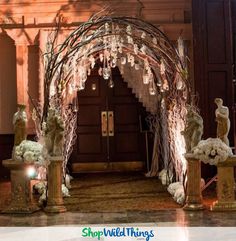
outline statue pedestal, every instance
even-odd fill
[[[4,166],[10,170],[11,176],[11,201],[9,206],[2,211],[2,213],[21,213],[25,214],[32,213],[36,211],[41,210],[40,209],[37,205],[32,202],[32,195],[31,191],[30,178],[26,176],[26,171],[28,167],[33,166],[30,164],[28,164],[10,159],[9,160],[5,160],[2,162]]]
[[[191,211],[196,210],[200,210],[204,209],[203,202],[202,204],[201,184],[201,165],[200,161],[193,158],[187,157],[187,155],[186,154],[187,164],[187,191],[186,204],[183,208],[184,210]]]
[[[212,204],[211,209],[213,211],[236,211],[236,205],[234,189],[235,182],[234,179],[234,166],[236,166],[236,156],[234,156],[229,158],[224,162],[218,164],[217,169],[218,180],[217,185],[217,201]]]
[[[48,194],[47,205],[45,209],[46,212],[51,213],[55,213],[66,212],[66,209],[64,205],[62,194],[62,171],[63,157],[59,156],[61,157],[51,157],[50,159],[50,163],[48,169]]]

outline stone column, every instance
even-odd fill
[[[234,167],[236,164],[236,156],[228,158],[225,162],[218,164],[217,169],[218,180],[217,185],[217,198],[218,200],[211,206],[211,210],[214,211],[231,211],[236,210],[235,192],[234,189],[235,185],[234,176]]]
[[[10,169],[11,177],[11,201],[8,207],[3,210],[2,213],[31,213],[36,211],[40,209],[32,200],[32,195],[31,190],[30,179],[26,174],[27,168],[31,166],[32,165],[24,163],[17,161],[15,161],[10,159],[8,160],[4,160],[2,165],[9,169]]]
[[[186,210],[200,210],[204,209],[202,202],[201,185],[200,186],[201,178],[201,165],[200,161],[193,158],[190,158],[186,157],[187,161],[187,191],[186,204],[183,209]]]
[[[56,213],[65,212],[66,210],[65,206],[64,205],[62,194],[62,169],[63,157],[51,157],[50,159],[50,163],[48,169],[48,194],[47,205],[45,209],[46,212],[52,213]]]

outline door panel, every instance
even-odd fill
[[[115,163],[116,162],[144,162],[145,148],[144,137],[140,134],[139,115],[145,115],[145,110],[132,93],[131,89],[127,87],[127,83],[123,81],[122,77],[119,72],[118,68],[113,69],[113,74],[114,88],[108,90],[109,101],[108,104],[109,110],[113,110],[114,114],[114,136],[110,138],[110,161]]]
[[[93,71],[87,80],[85,89],[79,92],[78,96],[79,108],[78,115],[77,140],[77,144],[72,156],[73,162],[76,163],[78,162],[83,163],[103,162],[107,160],[107,145],[106,140],[102,137],[101,132],[101,111],[106,109],[106,100],[105,85],[104,80],[100,77],[96,75],[96,71]]]
[[[214,103],[214,98],[219,97],[224,100],[224,105],[229,106],[231,123],[235,123],[234,122],[233,109],[234,102],[233,97],[233,84],[232,51],[231,6],[232,0],[204,0],[198,1],[192,0],[193,18],[193,38],[194,68],[195,90],[199,96],[199,100],[198,104],[204,121],[204,139],[216,136],[216,131],[215,112],[216,106]],[[207,177],[215,175],[215,167],[203,166],[202,173],[204,177]],[[233,147],[234,125],[232,124],[229,136],[231,144]]]
[[[85,90],[78,92],[79,109],[78,116],[78,137],[76,149],[73,153],[73,172],[88,171],[113,171],[125,169],[128,170],[143,169],[145,157],[145,141],[144,137],[140,132],[139,115],[145,115],[147,114],[142,106],[135,97],[131,90],[123,80],[118,69],[118,68],[112,70],[113,74],[114,87],[109,89],[107,81],[97,75],[97,69],[87,78]]]

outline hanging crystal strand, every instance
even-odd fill
[[[140,68],[139,63],[140,62],[136,61],[134,66],[135,68],[135,70],[139,70]]]
[[[112,70],[111,72],[108,85],[110,87],[108,88],[113,88],[114,87],[114,83],[112,74]]]
[[[169,84],[168,84],[167,78],[165,78],[163,79],[163,85],[162,85],[163,90],[166,90],[166,91],[169,90]],[[166,77],[166,76],[165,76]]]
[[[160,74],[163,75],[165,74],[165,65],[163,60],[161,60],[160,69]]]
[[[149,94],[152,95],[156,95],[156,86],[154,80],[154,78],[150,81],[149,86]]]
[[[110,28],[109,24],[107,23],[105,23],[105,34],[109,34]]]
[[[145,84],[145,85],[149,83],[149,77],[148,72],[144,67],[143,72],[143,84]]]
[[[182,90],[184,87],[184,83],[179,73],[177,71],[176,74],[175,79],[176,87],[178,90]]]
[[[95,62],[95,59],[93,55],[90,55],[89,59],[91,66],[92,70],[94,68],[95,64],[96,60]]]
[[[184,48],[184,42],[182,37],[181,35],[178,39],[177,44],[178,42],[178,50],[179,56],[181,60],[182,64],[184,64],[184,59],[185,61],[184,56],[184,50],[185,46]]]
[[[152,40],[153,44],[157,45],[157,39],[154,37]]]
[[[121,64],[121,65],[125,65],[126,63],[126,57],[124,56],[122,56],[120,60]]]
[[[104,58],[104,57],[103,53],[100,53],[99,56],[100,62],[103,62]]]
[[[103,78],[106,80],[108,80],[110,76],[111,69],[110,69],[107,51],[106,52],[104,55],[104,59],[103,72]]]
[[[151,71],[150,68],[149,63],[147,59],[144,60],[143,76],[143,82],[144,84],[148,84],[150,79],[150,75],[149,77]]]
[[[133,55],[130,55],[130,62],[129,60],[131,67],[134,67],[135,63],[135,59]]]
[[[130,25],[129,24],[126,28],[126,30],[127,34],[131,35],[132,33],[132,29]]]

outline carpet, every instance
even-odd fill
[[[71,197],[65,198],[64,201],[68,211],[93,212],[109,212],[140,211],[160,210],[167,209],[175,209],[180,207],[180,205],[176,204],[166,189],[157,178],[146,178],[142,173],[98,173],[94,174],[81,174],[72,181],[72,187],[70,190]]]

